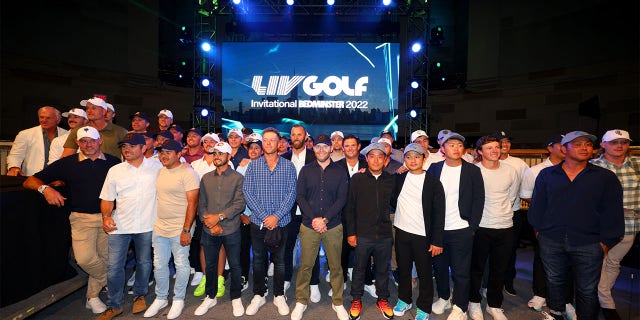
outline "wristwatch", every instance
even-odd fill
[[[182,231],[182,233],[188,234],[189,232],[190,234],[190,230],[185,228],[183,228]]]
[[[222,215],[224,214],[220,214],[218,215],[219,217],[219,221],[222,221],[226,218]]]
[[[37,191],[42,194],[43,194],[44,190],[49,187],[47,184],[45,184],[41,185],[40,187],[38,187]]]

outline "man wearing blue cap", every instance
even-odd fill
[[[563,152],[566,156],[562,163],[542,170],[537,178],[528,214],[529,221],[536,232],[540,248],[540,254],[547,276],[548,296],[546,302],[554,319],[563,319],[565,307],[564,289],[571,269],[575,280],[577,317],[582,320],[598,319],[598,297],[597,288],[602,266],[603,258],[608,250],[618,242],[624,234],[624,222],[621,184],[613,172],[589,163],[593,153],[593,147],[597,137],[582,131],[573,131],[565,135],[561,142]]]

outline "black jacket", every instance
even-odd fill
[[[482,217],[485,197],[484,184],[481,172],[478,167],[463,160],[462,164],[460,180],[458,204],[461,218],[467,221],[474,232],[478,229],[480,221]],[[441,175],[442,169],[445,161],[441,161],[430,165],[428,172],[434,177],[439,180]]]
[[[312,149],[306,148],[305,162],[305,166],[306,165],[312,162],[316,161],[315,153]],[[296,213],[298,206],[297,201],[295,201],[293,206],[291,210],[291,216],[293,219],[296,215]],[[292,158],[292,150],[290,150],[281,155],[284,159],[291,160]]]
[[[349,187],[349,192],[346,206],[344,211],[346,223],[346,232],[347,236],[354,236],[363,237],[373,239],[392,238],[392,223],[390,219],[390,209],[391,199],[395,183],[395,176],[383,171],[377,180],[368,170],[363,173],[357,173],[352,176]]]
[[[422,207],[425,229],[425,233],[429,243],[439,247],[443,247],[443,236],[445,217],[445,199],[444,190],[440,181],[429,174],[425,172],[425,177],[421,196]],[[397,205],[398,198],[402,190],[408,172],[396,176],[396,182],[392,198],[392,205],[395,209]],[[396,208],[396,215],[398,214]]]
[[[359,169],[367,168],[368,166],[365,156],[359,155],[358,166]],[[344,168],[347,172],[348,174],[348,166],[346,160],[346,158],[343,158],[336,162],[336,164],[337,164]]]

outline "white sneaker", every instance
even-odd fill
[[[127,281],[126,285],[130,287],[134,285],[135,283],[135,277],[136,273],[135,270]]]
[[[286,291],[290,288],[290,281],[284,281],[284,292],[286,295]]]
[[[265,304],[266,300],[264,296],[256,295],[255,294],[250,303],[247,307],[245,313],[247,315],[254,315],[258,312],[259,308]]]
[[[87,309],[91,309],[92,313],[97,314],[103,313],[107,308],[105,304],[101,301],[99,297],[94,297],[96,298],[91,298],[86,300],[86,302],[85,306]]]
[[[477,303],[469,302],[468,309],[468,317],[472,320],[484,320],[483,315],[483,314],[480,303]]]
[[[270,263],[267,271],[267,275],[268,277],[272,277],[274,274],[274,263]]]
[[[453,305],[451,312],[448,317],[447,320],[467,320],[467,314],[460,309],[457,305]]]
[[[319,286],[317,285],[310,285],[310,301],[314,303],[318,303],[321,299],[321,294],[319,290]]]
[[[199,285],[200,282],[203,276],[203,273],[201,272],[195,272],[190,283],[191,286],[195,286]]]
[[[330,282],[330,270],[328,270],[326,276],[325,275],[325,280],[326,282]]]
[[[504,310],[501,308],[494,308],[487,306],[486,309],[487,313],[492,316],[494,320],[508,320],[504,313]]]
[[[567,303],[565,313],[566,311],[565,318],[568,320],[577,320],[576,310],[575,309],[571,303]]]
[[[285,315],[289,314],[289,308],[286,302],[286,299],[284,295],[282,295],[274,297],[273,304],[277,307],[278,311],[279,314],[284,316]]]
[[[240,298],[237,298],[232,300],[233,315],[236,317],[240,317],[240,316],[244,315],[245,311],[244,307]]]
[[[350,318],[348,313],[342,304],[337,306],[332,304],[332,309],[336,312],[338,320],[349,320]]]
[[[445,310],[447,310],[452,308],[452,304],[451,303],[450,298],[446,300],[439,298],[437,301],[432,304],[432,313],[437,314],[443,314]]]
[[[307,308],[307,305],[301,304],[303,303],[296,302],[296,304],[292,312],[291,313],[291,320],[301,320],[304,312]]]
[[[208,312],[208,310],[215,306],[217,304],[217,300],[215,297],[211,298],[207,295],[203,301],[197,309],[195,310],[194,315],[199,316],[203,315]]]
[[[343,294],[345,289],[346,291],[347,286],[346,282],[345,284],[344,282],[343,289]],[[328,296],[331,297],[332,295],[332,288],[331,288],[328,293]]]
[[[534,295],[528,302],[528,307],[533,309],[539,312],[542,311],[543,306],[546,306],[546,299],[539,296]]]
[[[184,300],[173,300],[172,305],[167,315],[167,319],[174,319],[178,318],[181,314],[184,308]]]
[[[148,318],[155,316],[160,310],[164,308],[168,305],[168,301],[165,299],[157,299],[157,297],[147,309],[144,314],[143,317]]]
[[[370,285],[364,285],[364,291],[366,292],[374,298],[377,298],[376,289],[374,284]]]

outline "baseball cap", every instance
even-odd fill
[[[378,143],[386,143],[390,145],[391,147],[392,143],[391,140],[390,140],[386,138],[379,138],[377,142]]]
[[[384,146],[380,143],[376,142],[370,144],[366,147],[360,152],[361,154],[366,156],[370,151],[375,150],[379,150],[386,154],[386,150]]]
[[[247,127],[243,127],[241,130],[241,131],[243,134],[244,135],[249,135],[254,133],[253,130],[253,129]]]
[[[629,133],[627,131],[619,129],[608,130],[603,136],[602,139],[603,142],[609,142],[613,140],[620,139],[625,139],[631,141]]]
[[[70,114],[88,119],[88,118],[85,111],[79,108],[73,108],[66,112],[62,113],[63,118],[64,117],[68,117]]]
[[[173,129],[182,133],[184,132],[181,126],[177,124],[172,124],[169,129]]]
[[[564,135],[555,135],[546,140],[545,146],[551,146],[556,143],[561,143],[562,139],[563,139]]]
[[[105,101],[107,108],[107,110],[109,110],[113,112],[114,113],[115,113],[115,109],[113,105],[109,103],[106,103]]]
[[[249,147],[252,143],[256,143],[257,144],[262,148],[262,137],[261,135],[256,133],[251,133],[246,139],[247,143],[247,147]]]
[[[321,134],[317,136],[318,137],[314,140],[313,145],[315,146],[319,144],[324,144],[328,146],[331,146],[332,144],[330,137],[325,134]]]
[[[195,132],[197,134],[202,137],[203,135],[202,131],[200,129],[196,128],[190,128],[186,133],[187,136],[190,132]]]
[[[444,130],[440,130],[437,137],[438,142],[440,142],[444,136],[450,133],[452,131],[448,129],[442,129]]]
[[[95,140],[100,139],[100,135],[98,131],[98,130],[93,127],[89,126],[86,126],[79,128],[77,132],[77,140],[87,137]]]
[[[107,104],[104,100],[100,98],[95,97],[93,98],[92,98],[80,101],[80,105],[84,107],[86,107],[88,103],[90,103],[96,106],[102,107],[103,109],[108,110],[108,108]]]
[[[562,146],[580,137],[586,137],[592,141],[594,144],[597,140],[597,138],[593,135],[583,131],[573,131],[568,133],[562,138],[561,142]]]
[[[411,142],[414,142],[418,137],[422,136],[426,136],[428,139],[428,136],[426,132],[422,130],[417,130],[412,133],[411,134],[410,138]]]
[[[128,117],[131,119],[138,117],[143,119],[148,122],[150,122],[150,118],[144,113],[139,111]]]
[[[231,134],[235,134],[237,135],[241,138],[243,138],[243,134],[241,129],[237,128],[233,128],[235,129],[231,129],[227,135],[228,138]]]
[[[142,135],[147,138],[150,138],[155,140],[156,136],[153,132],[147,131],[145,131]]]
[[[168,117],[169,118],[173,119],[173,115],[171,111],[167,109],[165,109],[161,110],[158,114],[158,117],[161,117],[159,116],[164,115]]]
[[[408,152],[413,151],[423,155],[425,154],[425,150],[424,149],[420,144],[416,143],[411,143],[407,145],[404,150],[404,154],[405,156]]]
[[[146,143],[144,138],[141,134],[132,132],[130,132],[117,144],[120,148],[123,144],[127,143],[131,145],[145,145]]]
[[[339,131],[335,131],[331,133],[330,137],[332,138],[335,136],[333,135],[338,135],[343,138],[344,138],[344,136],[343,132]]]
[[[391,132],[388,130],[384,130],[380,133],[380,137],[381,137],[386,134],[393,136]]]
[[[201,141],[203,141],[208,138],[210,138],[217,142],[220,142],[220,140],[217,134],[213,133],[208,133],[203,136],[202,137]]]
[[[224,153],[230,154],[232,153],[232,149],[230,145],[228,143],[224,142],[218,142],[214,147],[214,149]]]
[[[173,134],[168,130],[162,130],[156,137],[156,139],[160,136],[169,139],[174,139]]]
[[[457,139],[463,142],[465,141],[465,138],[461,135],[455,132],[450,131],[449,133],[443,136],[441,140],[441,144],[444,144],[447,140],[452,139],[452,138]]]
[[[170,150],[178,152],[181,152],[183,148],[181,145],[181,144],[174,140],[166,140],[162,145],[155,148],[155,149],[159,151],[162,150]]]
[[[499,141],[502,139],[508,139],[510,142],[512,139],[513,138],[504,131],[497,131],[491,134],[491,136],[495,137]]]
[[[372,139],[371,137],[370,143],[374,143],[379,141],[378,140],[381,138],[377,137],[373,137]]]

